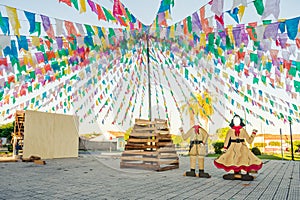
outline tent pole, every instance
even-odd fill
[[[149,39],[148,34],[146,34],[147,50],[147,60],[148,76],[148,94],[149,100],[148,98],[149,104],[149,118],[150,122],[152,119],[151,104],[151,85],[150,80],[151,82],[150,78],[151,80],[150,75],[150,63],[149,56],[150,58],[149,49]]]

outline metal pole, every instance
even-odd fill
[[[292,159],[294,162],[294,154],[293,145],[292,132],[292,122],[293,121],[289,120],[290,126],[290,135],[291,145],[291,149],[292,153],[291,151],[292,155]]]
[[[149,56],[150,58],[149,49],[149,39],[148,34],[146,34],[147,50],[147,60],[148,76],[148,89],[149,105],[149,119],[151,122],[152,118],[151,105],[151,85],[150,81],[151,83],[150,76],[150,63]]]
[[[282,129],[280,127],[280,131],[281,145],[281,151],[282,161],[283,159],[283,154],[282,141]]]

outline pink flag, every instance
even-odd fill
[[[116,16],[121,16],[124,14],[122,12],[120,0],[114,0],[113,11],[113,15]]]

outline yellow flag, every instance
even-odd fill
[[[200,36],[200,46],[205,47],[206,45],[206,34],[205,33],[201,33]]]
[[[172,18],[168,10],[165,12],[165,19],[173,20],[172,19]]]
[[[97,26],[92,26],[95,34],[96,35],[98,36],[98,30]]]
[[[40,45],[40,38],[36,36],[32,36],[32,44],[37,47],[41,46]]]
[[[80,13],[86,12],[86,1],[84,0],[80,0]]]
[[[8,15],[10,23],[11,23],[12,27],[14,30],[15,35],[21,36],[20,35],[19,30],[21,27],[18,17],[17,13],[16,8],[14,8],[6,6],[7,15]]]
[[[241,21],[244,14],[245,8],[245,7],[246,6],[243,5],[239,6],[239,11],[238,12],[240,22]]]
[[[233,25],[229,25],[227,26],[228,30],[228,35],[232,43],[235,43],[234,37],[232,32],[233,28]]]
[[[175,38],[175,27],[173,24],[170,28],[170,38]]]

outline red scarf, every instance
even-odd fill
[[[240,129],[244,128],[241,126],[234,126],[231,128],[235,130],[235,136],[239,137],[240,131]]]
[[[194,127],[196,134],[199,134],[199,129],[202,127],[199,125],[194,125]]]

